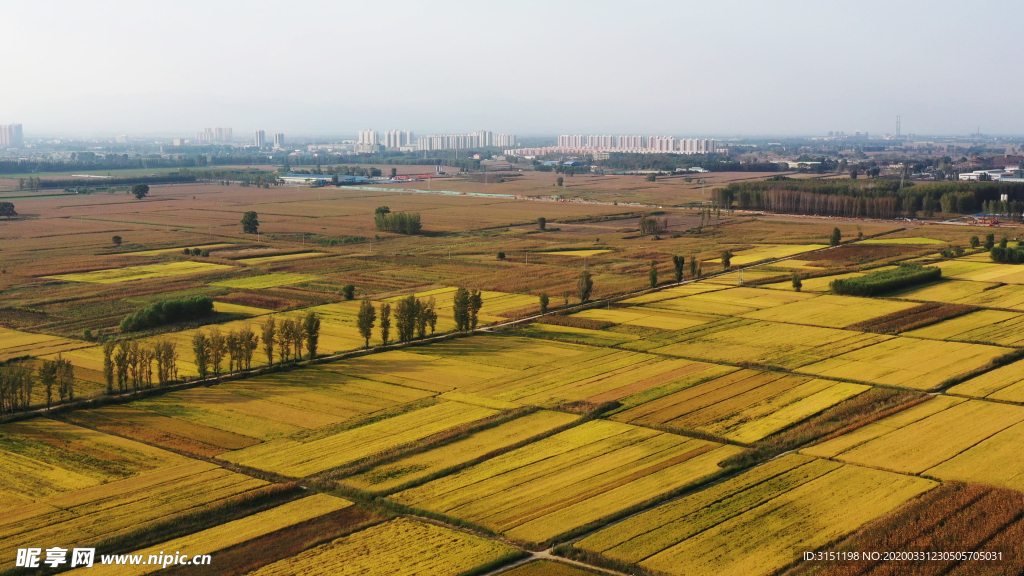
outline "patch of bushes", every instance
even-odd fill
[[[894,269],[877,271],[860,277],[833,280],[830,284],[832,294],[871,297],[902,288],[941,279],[941,269],[934,267],[923,267],[917,264],[903,263]]]
[[[145,307],[125,317],[120,324],[120,331],[125,332],[132,332],[173,323],[197,319],[213,315],[213,301],[207,296],[196,296],[188,298],[158,302]]]
[[[990,255],[992,262],[1008,264],[1024,264],[1024,248],[1018,247],[1007,247],[996,245],[991,248]]]

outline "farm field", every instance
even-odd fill
[[[0,543],[10,549],[35,545],[42,541],[68,544],[66,534],[75,534],[75,545],[94,543],[268,486],[264,481],[223,469],[214,464],[194,460],[137,442],[52,420],[37,419],[26,422],[4,424],[0,430],[0,494],[4,495],[0,517]]]
[[[903,238],[878,238],[863,240],[859,243],[864,244],[890,244],[929,245],[936,245],[947,244],[947,242],[933,238],[921,237],[907,237]]]
[[[451,401],[447,401],[330,435],[323,434],[304,439],[286,438],[270,440],[258,445],[219,455],[221,460],[272,472],[291,477],[304,477],[348,464],[403,445],[422,440],[432,435],[482,420],[500,414],[499,410]]]
[[[476,432],[464,438],[437,448],[409,456],[396,461],[376,466],[369,470],[343,480],[344,484],[361,489],[380,493],[391,491],[406,484],[437,474],[446,469],[461,465],[494,452],[524,443],[535,437],[572,424],[579,420],[580,416],[554,411],[538,411],[491,428]]]
[[[213,555],[225,549],[268,534],[352,506],[352,502],[324,494],[316,494],[274,508],[153,546],[131,552],[147,559],[152,555],[160,555],[174,551],[193,556],[205,554]],[[132,576],[158,572],[163,568],[159,565],[114,566],[99,565],[78,570],[79,573],[94,573],[113,576]]]
[[[137,256],[155,256],[165,254],[180,254],[186,248],[205,250],[214,250],[228,248],[236,245],[229,243],[216,243],[212,244],[204,244],[193,246],[182,246],[174,248],[168,248],[130,252],[126,255]]]
[[[954,395],[959,395],[1018,403],[1024,403],[1024,375],[1021,371],[1024,367],[1024,361],[1017,361],[980,375],[950,388],[947,392]]]
[[[13,358],[24,356],[40,356],[65,352],[89,346],[89,344],[85,342],[52,336],[25,332],[0,327],[0,362]]]
[[[323,256],[326,254],[311,252],[276,255],[255,257],[241,258],[234,261],[247,265],[252,265],[276,262],[317,257]]]
[[[540,560],[531,562],[501,573],[508,576],[594,576],[602,573],[585,569],[555,561],[545,560]]]
[[[1024,323],[1024,314],[993,310],[980,310],[919,329],[907,332],[904,335],[915,337],[968,342],[984,342],[1003,346],[1020,347],[1024,341],[1024,336],[1021,332],[1021,328]]]
[[[869,386],[752,370],[738,370],[727,375],[698,384],[614,414],[611,419],[643,426],[658,426],[683,432],[690,430],[725,438],[732,441],[744,443],[754,442],[867,390]]]
[[[225,280],[212,283],[211,285],[232,288],[258,289],[269,288],[306,282],[316,279],[315,277],[301,274],[285,273],[271,273],[250,277]]]
[[[193,274],[227,270],[230,266],[205,262],[179,261],[111,269],[80,273],[46,276],[46,278],[76,282],[83,282],[104,284]]]
[[[371,527],[301,553],[294,557],[279,561],[252,572],[252,576],[331,575],[402,576],[424,575],[455,576],[502,559],[515,557],[519,552],[516,548],[449,528],[403,518],[397,518],[389,522]]]
[[[784,245],[763,245],[748,249],[734,251],[731,263],[734,266],[741,266],[764,260],[775,259],[782,258],[829,247],[827,244]],[[721,258],[704,261],[713,264],[721,264]]]
[[[661,573],[676,575],[720,575],[767,576],[794,562],[793,550],[814,549],[851,532],[868,522],[885,515],[907,501],[937,486],[933,481],[795,455],[787,455],[705,489],[649,510],[589,535],[574,544],[576,548]]]
[[[398,503],[473,522],[516,539],[539,543],[666,493],[709,478],[721,471],[717,463],[727,457],[742,452],[740,448],[608,421],[593,421],[445,477],[391,496]]]
[[[94,428],[132,437],[172,449],[205,456],[212,456],[254,445],[264,441],[305,434],[312,430],[334,426],[397,408],[406,404],[430,398],[433,394],[425,391],[373,381],[345,377],[329,371],[297,370],[227,383],[214,387],[194,388],[136,401],[126,405],[111,406],[69,414],[68,419]]]
[[[741,316],[747,318],[837,328],[842,328],[878,317],[915,307],[914,303],[844,296],[823,295],[815,298],[746,313]]]
[[[976,482],[1001,486],[1019,490],[1024,488],[1024,465],[1013,456],[1019,448],[1024,430],[1024,407],[945,396],[937,396],[903,412],[867,425],[850,433],[802,450],[803,454],[880,468],[908,474],[922,474],[948,481]]]
[[[847,538],[829,547],[826,551],[836,553],[867,550],[925,550],[955,547],[1002,554],[1002,561],[977,561],[935,560],[925,562],[900,560],[883,562],[868,560],[835,562],[815,561],[801,563],[790,574],[801,576],[877,575],[911,573],[926,576],[945,574],[960,576],[994,575],[1019,573],[1024,567],[1020,552],[1021,535],[1024,530],[1021,517],[1024,512],[1024,499],[1020,492],[986,486],[950,483],[931,490],[890,515],[865,526]]]
[[[599,250],[587,250],[565,251],[541,252],[541,254],[558,256],[588,257],[609,252],[612,250]]]

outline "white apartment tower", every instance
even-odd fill
[[[388,149],[398,149],[405,146],[411,146],[415,143],[412,131],[402,130],[390,130],[384,133],[384,146]]]
[[[254,134],[254,143],[257,148],[264,148],[266,145],[266,138],[264,130],[257,130]]]
[[[274,136],[273,148],[278,149],[283,149],[285,144],[285,139],[283,133],[276,133]]]
[[[358,144],[375,145],[380,145],[379,133],[375,130],[368,129],[359,132]]]

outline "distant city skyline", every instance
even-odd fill
[[[259,1],[203,3],[187,0],[156,10],[147,4],[112,1],[35,3],[15,0],[4,5],[5,20],[12,23],[0,37],[0,51],[16,56],[0,60],[0,77],[16,82],[31,80],[30,88],[0,91],[0,123],[21,123],[39,135],[141,134],[183,137],[209,126],[231,126],[242,135],[264,128],[293,135],[353,134],[367,126],[398,127],[421,134],[468,133],[482,126],[501,134],[617,133],[674,134],[707,137],[825,134],[829,131],[893,133],[900,114],[903,133],[943,134],[1024,134],[1024,77],[1011,72],[1024,3],[996,0],[975,5],[984,18],[964,16],[962,2],[939,0],[924,5],[907,2],[812,3],[800,0],[707,2],[638,0],[627,7],[606,0],[546,2],[528,0],[516,5],[397,1],[387,4],[313,2],[303,7],[320,22],[346,22],[345,35],[283,33],[279,4]],[[381,30],[401,30],[404,42],[381,42]],[[62,62],[60,74],[40,74],[56,61]],[[310,56],[344,52],[342,62]]]

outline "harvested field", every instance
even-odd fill
[[[243,258],[241,258],[234,261],[247,265],[253,265],[292,260],[324,256],[327,254],[312,252],[297,253]]]
[[[719,575],[768,576],[795,561],[794,550],[816,549],[895,509],[906,501],[937,486],[933,481],[794,455],[786,455],[718,484],[649,510],[583,538],[574,545],[578,549],[669,575]]]
[[[260,537],[337,511],[354,505],[349,501],[324,494],[316,494],[311,496],[211,528],[132,552],[148,560],[150,556],[181,552],[190,556],[209,554],[216,556],[218,552]],[[96,565],[89,569],[87,573],[114,576],[135,576],[161,571],[164,567],[157,565],[115,566]],[[211,558],[211,566],[215,565]]]
[[[608,421],[592,421],[525,447],[496,457],[451,475],[391,496],[398,503],[466,520],[521,540],[541,543],[661,495],[707,479],[722,471],[716,463],[742,451],[738,448]]]
[[[743,314],[805,300],[816,298],[816,294],[790,293],[746,287],[738,287],[725,290],[711,291],[669,300],[662,300],[650,303],[644,306],[672,311],[726,316]]]
[[[642,426],[657,426],[683,431],[691,430],[743,443],[755,442],[778,431],[867,390],[869,386],[752,370],[740,370],[730,374],[699,384],[615,414],[612,419]]]
[[[181,254],[185,248],[205,250],[214,250],[227,248],[235,246],[237,244],[223,243],[216,243],[212,244],[204,244],[193,246],[181,246],[172,248],[168,248],[140,251],[126,253],[126,255],[137,256],[153,256],[165,254]]]
[[[876,244],[909,245],[943,245],[948,243],[934,238],[918,237],[896,238],[888,238],[884,237],[880,238],[869,239],[858,242],[858,244]]]
[[[1024,439],[1024,407],[944,396],[938,396],[902,412],[870,424],[842,436],[802,450],[800,453],[912,474],[924,474],[944,480],[985,483],[1021,490],[1024,486],[1024,463],[1012,456]]]
[[[925,327],[975,310],[975,308],[970,306],[953,304],[941,305],[937,303],[928,303],[881,316],[846,327],[847,329],[888,334],[896,334]]]
[[[436,576],[456,576],[478,567],[518,556],[520,552],[513,547],[448,528],[403,518],[398,518],[389,522],[371,527],[252,572],[252,576],[333,575],[397,576],[431,575]]]
[[[595,250],[585,250],[565,251],[545,252],[541,252],[541,254],[560,256],[588,257],[609,252],[612,250],[602,250],[599,249]]]
[[[139,280],[153,278],[158,278],[229,270],[232,266],[203,262],[183,261],[136,266],[130,266],[119,268],[80,273],[46,276],[45,278],[77,282],[97,283],[104,284]]]
[[[596,576],[604,573],[584,569],[579,567],[554,561],[546,560],[540,560],[525,564],[502,573],[505,576]]]
[[[948,483],[926,493],[888,515],[866,525],[860,530],[825,550],[834,553],[872,551],[948,552],[952,550],[1001,554],[1002,559],[973,561],[938,559],[924,562],[899,560],[882,562],[870,560],[844,561],[804,561],[786,575],[799,576],[877,576],[895,574],[970,576],[991,576],[1020,573],[1024,568],[1024,552],[1021,548],[1021,536],[1024,532],[1024,497],[1019,492],[983,486]]]

